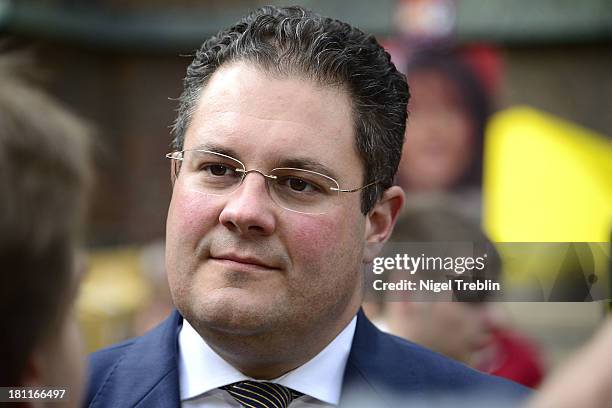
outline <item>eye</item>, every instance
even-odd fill
[[[313,193],[320,192],[321,188],[316,185],[298,177],[286,177],[279,180],[279,183],[295,192]]]
[[[303,191],[310,187],[309,183],[305,182],[306,181],[299,179],[293,178],[288,180],[289,187],[294,190],[299,191]]]
[[[219,176],[217,177],[224,176],[232,175],[235,173],[235,169],[229,166],[221,164],[207,164],[201,167],[203,168],[201,169],[209,173],[214,176]]]
[[[214,176],[225,176],[230,172],[234,170],[228,167],[221,164],[211,164],[206,166],[205,165],[205,170],[209,172]]]

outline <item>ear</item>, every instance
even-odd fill
[[[368,263],[372,262],[379,253],[391,234],[396,221],[405,200],[405,196],[403,190],[398,186],[392,186],[385,191],[382,196],[366,216],[365,243],[363,262]]]

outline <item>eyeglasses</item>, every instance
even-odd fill
[[[184,180],[193,190],[209,195],[216,196],[228,195],[238,189],[249,173],[258,173],[265,178],[268,191],[273,201],[283,209],[306,214],[323,214],[329,211],[335,204],[340,193],[351,193],[359,191],[377,183],[378,181],[371,182],[361,187],[352,189],[342,189],[336,180],[324,174],[310,170],[294,168],[274,168],[267,174],[255,169],[247,170],[242,162],[230,156],[212,151],[192,149],[168,153],[166,157],[176,161],[174,168],[176,178],[182,168]]]

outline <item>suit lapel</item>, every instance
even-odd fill
[[[357,323],[350,353],[348,358],[343,380],[341,399],[339,405],[341,407],[362,406],[363,400],[367,401],[372,399],[376,399],[377,395],[376,389],[368,380],[368,373],[364,371],[361,363],[362,353],[367,353],[371,343],[374,339],[369,329],[365,324],[369,322],[361,310],[360,310],[357,316]]]
[[[147,334],[135,340],[130,349],[118,362],[101,390],[89,407],[156,407],[165,408],[180,407],[178,371],[178,345],[177,336],[182,323],[182,318],[175,310],[172,315],[160,326]]]
[[[363,406],[394,406],[394,394],[398,392],[418,392],[421,386],[421,381],[412,367],[408,366],[400,373],[390,373],[389,369],[396,358],[394,350],[389,344],[389,336],[379,331],[367,318],[361,309],[357,316],[357,325],[344,376],[340,407]],[[407,388],[398,389],[397,375],[400,375],[402,384],[412,384]]]

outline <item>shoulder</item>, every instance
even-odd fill
[[[363,316],[359,321],[348,364],[353,366],[347,368],[355,371],[375,388],[384,389],[384,392],[425,396],[462,395],[480,396],[485,395],[496,395],[501,399],[510,401],[524,398],[531,393],[529,389],[510,381],[482,373],[456,361],[411,342],[378,330]]]
[[[464,364],[401,338],[380,332],[382,346],[381,350],[385,355],[380,356],[382,360],[386,360],[386,364],[392,365],[399,373],[408,370],[418,370],[418,374],[423,382],[435,387],[448,389],[487,386],[499,386],[519,390],[523,387],[510,381],[482,373]]]
[[[173,386],[175,382],[178,390],[177,357],[177,336],[183,319],[175,312],[156,328],[143,335],[92,353],[89,360],[89,378],[87,390],[87,403],[91,405],[112,406],[111,402],[116,399],[121,401],[125,401],[145,396],[162,381],[166,381]]]
[[[97,391],[103,387],[105,380],[111,376],[113,370],[118,366],[118,362],[125,356],[138,338],[134,338],[126,341],[92,353],[89,357],[89,379],[87,393],[87,400],[91,402]]]

